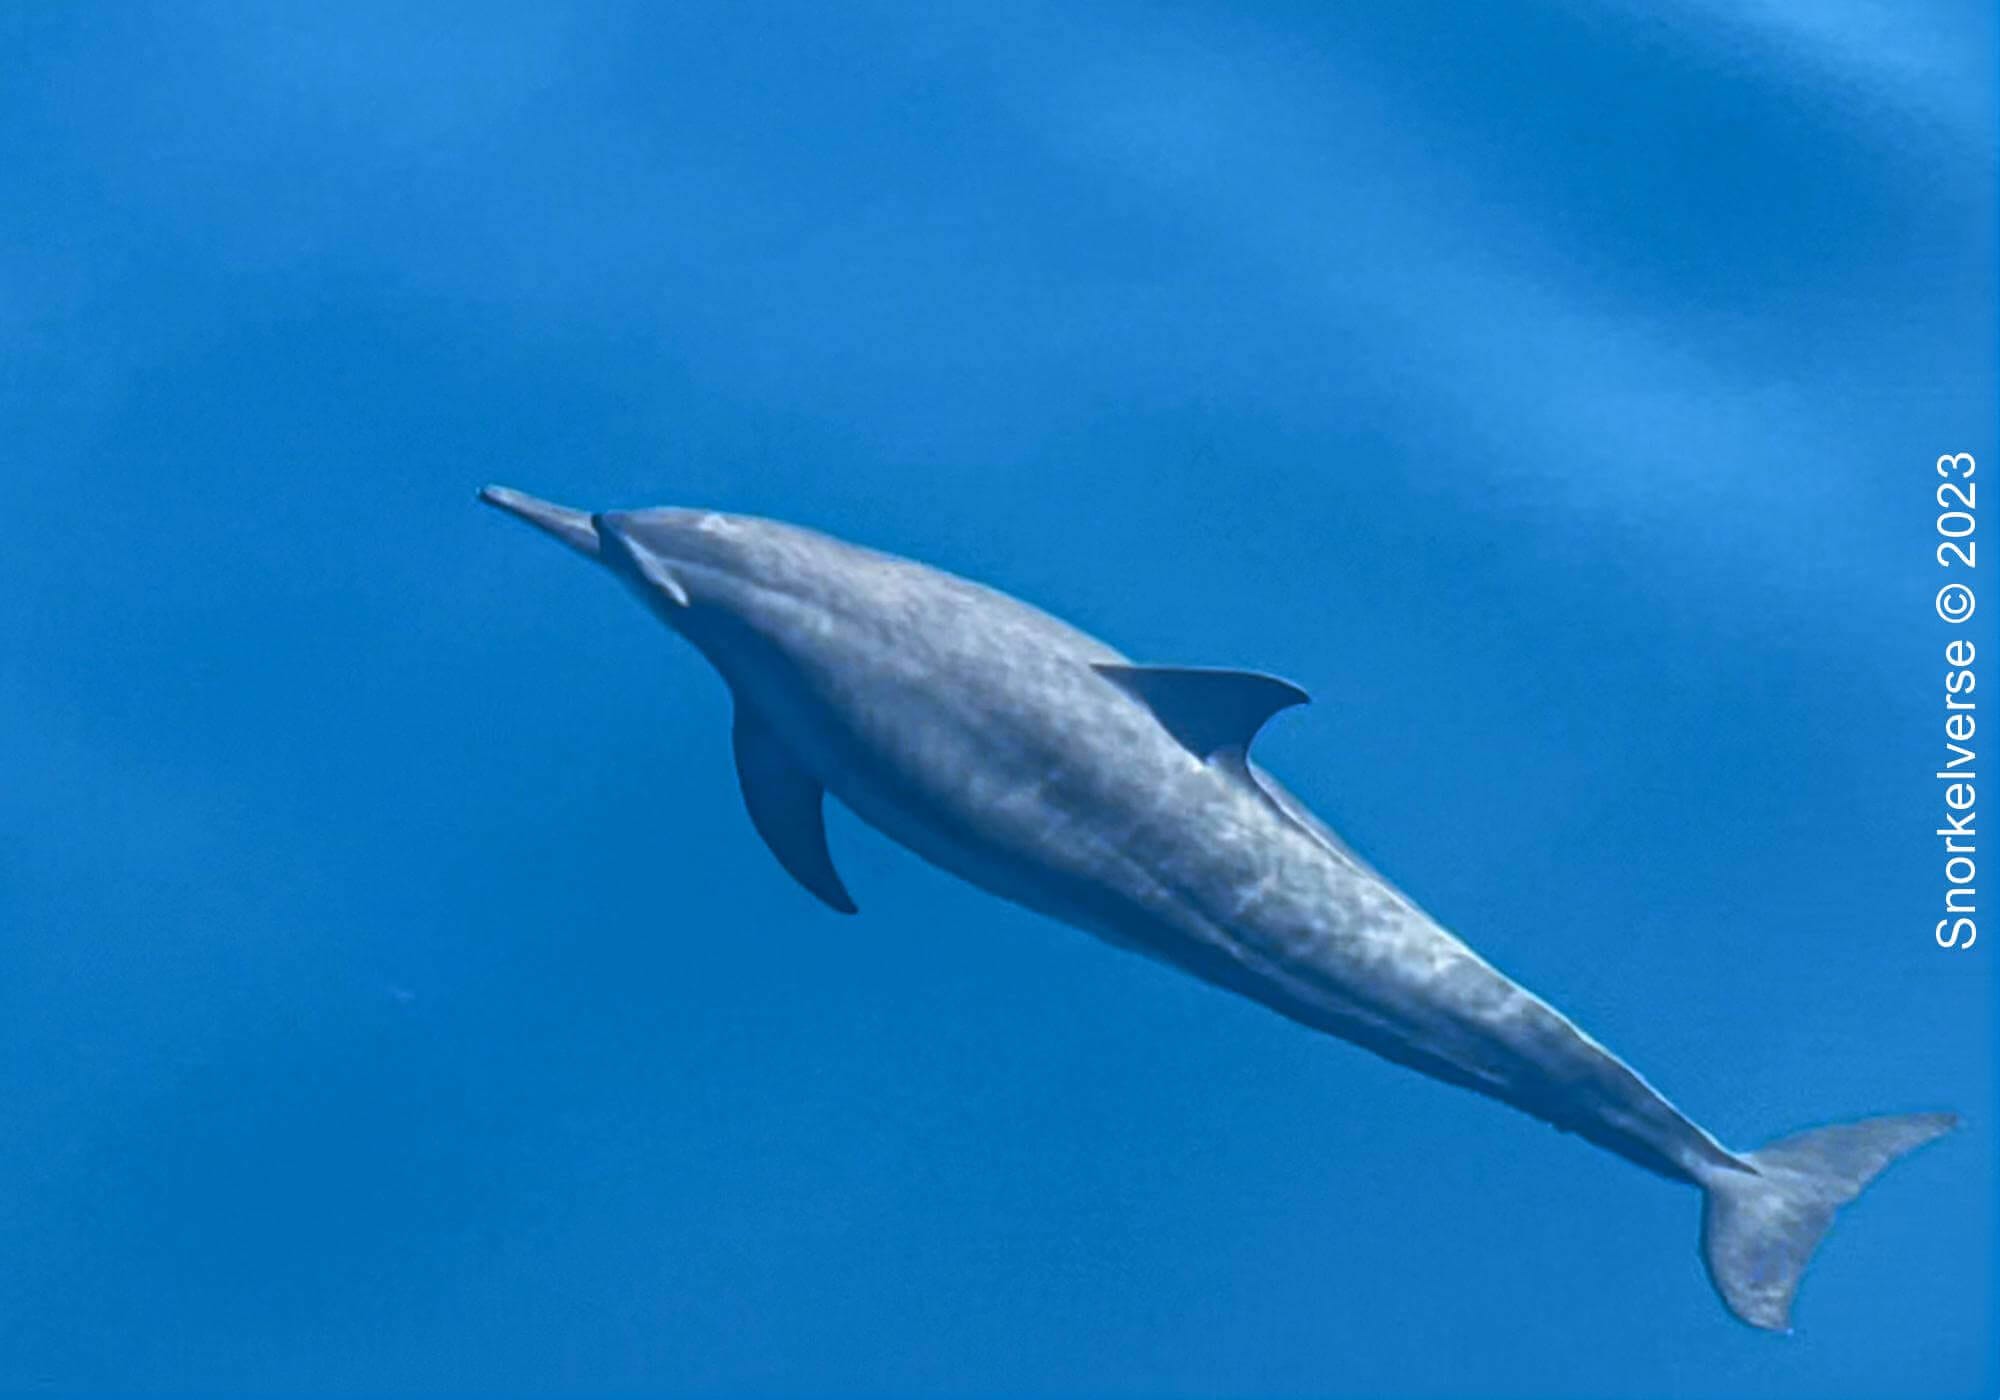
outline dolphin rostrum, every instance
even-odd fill
[[[1893,1161],[1955,1126],[1947,1112],[1886,1116],[1805,1131],[1750,1152],[1730,1151],[1563,1015],[1489,965],[1358,857],[1246,752],[1268,717],[1308,698],[1288,681],[1242,670],[1136,665],[1110,647],[1015,599],[952,575],[779,522],[684,508],[589,514],[490,486],[480,496],[605,565],[716,667],[734,695],[734,758],[751,821],[782,866],[820,901],[845,914],[856,908],[828,853],[821,804],[828,791],[889,838],[981,888],[1150,956],[1399,1063],[1502,1101],[1704,1195],[1701,1252],[1727,1308],[1753,1327],[1785,1331],[1801,1273],[1837,1211]]]

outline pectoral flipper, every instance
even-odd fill
[[[802,765],[752,706],[737,698],[732,739],[740,787],[753,825],[782,866],[805,888],[836,911],[849,915],[858,911],[833,864],[827,844],[823,811],[824,791],[822,783]]]

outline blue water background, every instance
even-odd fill
[[[1495,6],[125,6],[7,6],[0,38],[0,1389],[458,1388],[1823,1396],[1992,1392],[1993,998],[2000,892],[1975,953],[1938,950],[1944,624],[1932,616],[1935,456],[1969,449],[2000,494],[1994,422],[1994,27],[1988,4],[1583,1]],[[1601,1038],[1732,1145],[1871,1111],[1957,1107],[1968,1127],[1890,1174],[1836,1229],[1808,1277],[1789,1341],[1734,1325],[1701,1277],[1695,1197],[1505,1109],[1423,1079],[956,884],[837,813],[831,843],[863,916],[839,920],[784,877],[739,810],[721,684],[608,579],[472,501],[489,479],[588,507],[696,504],[792,519],[994,582],[1151,661],[1273,669],[1316,696],[1271,726],[1260,756],[1439,918]],[[1972,626],[2000,748],[2000,581]]]

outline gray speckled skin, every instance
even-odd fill
[[[1156,958],[1391,1059],[1499,1099],[1677,1181],[1745,1166],[1570,1021],[1486,963],[1358,859],[1264,772],[1193,755],[1140,700],[1090,666],[1126,660],[1108,646],[1015,599],[940,571],[777,522],[698,511],[656,510],[586,516],[492,488],[486,498],[598,557],[710,660],[742,703],[761,713],[803,767],[865,821],[933,863],[994,893]]]
[[[1257,721],[1298,694],[1270,678],[1121,673],[1112,648],[1017,600],[943,572],[775,522],[682,509],[589,515],[494,486],[481,496],[607,566],[717,667],[737,701],[735,749],[752,820],[787,870],[834,909],[854,909],[826,851],[819,805],[829,791],[876,828],[937,865],[1005,898],[1079,926],[1447,1082],[1475,1089],[1703,1192],[1702,1255],[1722,1300],[1744,1323],[1783,1332],[1805,1267],[1836,1214],[1892,1163],[1955,1126],[1952,1113],[1895,1114],[1813,1129],[1743,1154],[1729,1152],[1563,1016],[1491,967],[1360,860],[1244,752]]]

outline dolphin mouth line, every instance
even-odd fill
[[[685,610],[692,606],[689,592],[666,561],[627,534],[623,527],[624,517],[618,513],[590,513],[558,505],[505,486],[489,485],[479,490],[478,499],[530,524],[573,549],[649,586],[674,607]]]
[[[691,607],[691,599],[682,583],[673,573],[669,563],[626,531],[627,516],[619,511],[593,514],[589,521],[597,537],[602,559],[617,572],[629,572],[677,607],[684,610]]]
[[[558,505],[508,487],[488,484],[477,493],[480,500],[532,525],[588,557],[597,558],[601,551],[600,539],[589,513]]]

